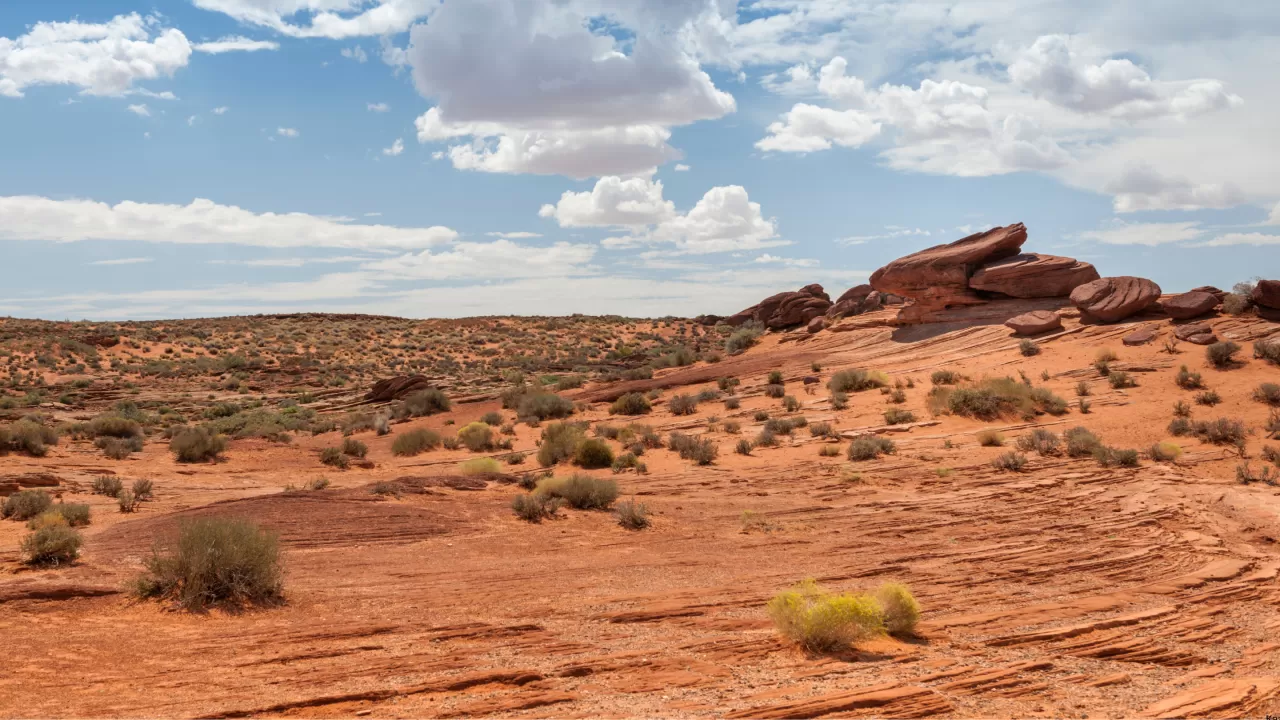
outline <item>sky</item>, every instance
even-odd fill
[[[1243,0],[571,0],[6,0],[0,4],[0,242],[6,247],[0,315],[52,319],[127,320],[306,311],[433,317],[588,314],[640,316],[730,314],[774,293],[818,282],[834,297],[895,257],[996,226],[1024,222],[1028,249],[1095,263],[1102,275],[1148,276],[1169,292],[1280,275],[1280,99],[1273,72],[1280,64],[1280,3]]]

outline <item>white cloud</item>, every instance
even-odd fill
[[[375,272],[381,277],[390,279],[451,280],[465,278],[482,278],[486,279],[561,276],[581,273],[592,259],[596,250],[595,245],[560,242],[547,247],[521,245],[505,238],[486,243],[460,242],[451,244],[447,249],[436,251],[428,250],[364,264],[363,269]]]
[[[540,216],[555,219],[561,227],[621,227],[654,225],[676,217],[673,201],[664,200],[662,183],[644,178],[623,179],[615,176],[607,176],[598,180],[592,190],[578,193],[566,191],[555,205],[543,205],[539,212]]]
[[[833,143],[845,147],[858,147],[880,134],[881,124],[873,120],[868,114],[854,110],[841,111],[803,103],[799,103],[783,115],[783,120],[771,124],[768,128],[769,135],[754,144],[758,149],[769,151],[794,152],[808,152],[830,149]]]
[[[543,236],[541,233],[530,232],[526,231],[517,231],[515,232],[489,232],[485,234],[492,237],[497,237],[510,240],[539,238]]]
[[[673,169],[676,172],[686,172],[691,169],[689,165],[681,163],[677,163]]]
[[[1127,223],[1117,220],[1113,227],[1106,229],[1081,233],[1082,238],[1114,245],[1133,245],[1154,246],[1184,242],[1201,237],[1204,233],[1197,222],[1192,221],[1164,223]]]
[[[178,100],[177,96],[170,91],[156,92],[143,88],[135,88],[125,92],[124,95],[128,96],[139,95],[156,99],[167,100]]]
[[[242,36],[227,36],[214,41],[193,44],[193,49],[199,52],[211,54],[220,54],[230,52],[254,52],[263,50],[276,51],[279,47],[278,42],[253,40]]]
[[[194,6],[207,10],[224,13],[240,22],[268,28],[290,37],[341,39],[351,37],[386,35],[405,31],[414,21],[428,16],[434,8],[440,4],[440,0],[193,0]],[[301,24],[304,15],[309,15],[309,23]]]
[[[761,85],[771,92],[783,95],[814,95],[818,90],[818,81],[813,72],[813,68],[808,64],[797,64],[780,73],[771,73],[762,77]]]
[[[359,63],[365,63],[368,59],[367,53],[359,46],[354,46],[351,48],[344,48],[339,52],[343,57],[354,60]]]
[[[220,205],[206,199],[197,199],[187,205],[150,204],[127,201],[114,205],[86,200],[57,200],[33,196],[0,197],[0,240],[36,240],[62,242],[93,240],[125,240],[160,243],[193,244],[212,244],[221,243],[270,247],[414,248],[429,247],[449,242],[456,237],[456,232],[446,227],[403,228],[380,225],[353,224],[344,218],[334,218],[298,213],[257,213],[234,206]]]
[[[302,257],[264,258],[245,260],[210,260],[208,264],[231,265],[240,265],[250,267],[284,267],[295,268],[313,264],[324,264],[359,263],[372,260],[377,258],[362,256],[339,256],[337,257]]]
[[[127,110],[142,117],[150,117],[151,114],[147,105],[145,104],[132,104],[127,106]]]
[[[760,264],[783,265],[789,267],[815,267],[818,261],[811,259],[795,259],[776,256],[766,253],[755,258],[752,262]]]
[[[150,257],[131,257],[125,258],[101,260],[90,262],[89,265],[100,266],[107,266],[126,265],[148,263],[154,260]]]
[[[187,118],[187,123],[189,127],[194,125],[198,121],[198,116],[192,115]]]
[[[213,109],[212,112],[216,115],[222,115],[229,111],[229,108],[225,106],[221,106]]]
[[[1271,210],[1265,224],[1270,225],[1280,225],[1280,203],[1277,203]]]
[[[0,96],[22,97],[24,88],[37,85],[75,85],[86,95],[121,96],[127,93],[135,81],[169,77],[187,65],[192,51],[191,45],[181,31],[174,29],[159,29],[156,18],[133,14],[117,16],[103,24],[72,22],[38,22],[26,34],[14,39],[0,36]]]
[[[1253,232],[1249,233],[1227,233],[1217,236],[1199,246],[1216,247],[1242,245],[1260,246],[1265,245],[1280,245],[1280,235]]]
[[[404,150],[404,144],[403,139],[397,138],[391,146],[382,150],[383,155],[392,157],[400,155]]]
[[[386,103],[368,103],[367,108],[369,112],[384,113],[390,111],[390,106]]]
[[[277,135],[289,138],[297,138],[300,134],[298,130],[293,128],[279,127],[277,130]]]
[[[1114,195],[1113,202],[1114,210],[1118,213],[1152,210],[1191,210],[1207,208],[1228,208],[1244,203],[1246,199],[1242,192],[1233,183],[1209,184],[1195,184],[1184,178],[1173,178],[1161,175],[1148,165],[1135,165],[1127,168],[1122,175],[1104,186],[1105,191]]]
[[[896,226],[885,226],[886,232],[877,234],[847,236],[836,240],[837,244],[854,245],[862,244],[874,240],[916,236],[930,236],[932,232],[919,228],[907,228]],[[957,228],[965,234],[972,232],[967,228]]]

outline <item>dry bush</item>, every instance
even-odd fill
[[[542,421],[550,419],[560,419],[573,415],[574,407],[572,402],[558,395],[551,393],[537,392],[524,395],[520,400],[517,406],[517,415],[520,420],[527,423],[531,420]]]
[[[675,394],[668,401],[668,407],[673,415],[691,415],[696,411],[698,403],[696,397],[685,394]]]
[[[552,423],[543,429],[542,437],[537,456],[539,463],[544,467],[549,467],[568,460],[574,457],[578,446],[584,440],[585,427],[583,423],[567,422]]]
[[[886,424],[893,425],[915,422],[916,417],[911,411],[899,408],[891,408],[883,412],[884,421]]]
[[[1042,350],[1038,344],[1029,339],[1022,339],[1019,343],[1019,350],[1022,355],[1027,357],[1039,355]]]
[[[1054,456],[1060,452],[1060,441],[1057,435],[1043,428],[1036,428],[1031,433],[1018,438],[1016,445],[1019,450],[1029,452],[1033,451],[1042,456]]]
[[[396,407],[394,415],[399,418],[427,416],[449,411],[451,407],[451,402],[443,391],[436,388],[430,388],[409,395]]]
[[[1204,385],[1201,374],[1197,372],[1190,371],[1186,365],[1182,365],[1175,376],[1175,384],[1184,389],[1202,389]]]
[[[1255,401],[1261,402],[1271,406],[1280,406],[1280,384],[1272,383],[1263,383],[1253,392],[1252,396]]]
[[[920,617],[922,609],[907,585],[894,582],[883,583],[877,590],[875,596],[881,607],[886,629],[890,634],[913,634]]]
[[[863,369],[852,369],[836,372],[828,383],[828,388],[833,392],[858,392],[887,386],[889,382],[888,378],[883,372]]]
[[[339,448],[335,447],[325,447],[320,454],[320,462],[326,465],[345,470],[349,467],[349,461]]]
[[[1147,454],[1150,459],[1157,462],[1175,462],[1181,455],[1181,447],[1174,443],[1165,441],[1155,443],[1149,447]]]
[[[366,444],[353,438],[344,438],[341,448],[342,454],[353,457],[360,458],[365,458],[369,449]]]
[[[562,505],[564,501],[560,498],[538,493],[529,493],[515,496],[510,504],[514,513],[522,519],[532,523],[539,523],[545,518],[553,517]]]
[[[1267,340],[1261,340],[1253,342],[1253,347],[1254,357],[1268,362],[1275,365],[1280,365],[1280,339],[1273,339]]]
[[[845,650],[862,640],[881,634],[886,630],[886,612],[875,596],[856,593],[833,593],[825,590],[813,580],[806,580],[775,596],[767,605],[767,612],[781,633],[810,652],[828,652]],[[910,609],[900,604],[894,604],[895,620],[900,622],[910,615]],[[886,598],[895,603],[904,599],[903,594],[886,590]]]
[[[781,398],[786,394],[785,386],[778,384],[766,384],[762,393],[767,397],[772,398]]]
[[[632,499],[617,503],[616,511],[620,525],[626,529],[635,530],[640,530],[648,527],[651,523],[647,506]]]
[[[1109,384],[1115,389],[1124,389],[1136,387],[1138,384],[1136,380],[1130,373],[1122,371],[1111,371],[1107,376]]]
[[[928,407],[934,415],[951,414],[988,421],[1007,416],[1030,418],[1039,413],[1064,414],[1067,410],[1066,401],[1044,388],[1033,388],[1007,377],[1003,378],[986,378],[972,385],[962,387],[934,386],[927,398]]]
[[[1073,458],[1091,456],[1097,448],[1102,446],[1100,438],[1086,428],[1078,426],[1063,432],[1067,455]]]
[[[56,428],[47,427],[33,420],[23,419],[0,429],[0,452],[11,451],[25,453],[33,457],[42,457],[47,454],[49,446],[58,444],[59,437]]]
[[[1129,449],[1119,449],[1106,446],[1101,446],[1094,449],[1092,455],[1099,465],[1106,467],[1116,466],[1129,467],[1136,467],[1139,463],[1139,456],[1137,450]]]
[[[1206,358],[1216,369],[1226,369],[1232,367],[1238,362],[1234,356],[1241,350],[1241,346],[1235,342],[1227,341],[1212,343],[1206,349]]]
[[[992,460],[991,464],[995,469],[1004,471],[1019,472],[1023,470],[1027,462],[1026,456],[1021,453],[1015,451],[1011,451],[1003,454]]]
[[[92,480],[91,487],[91,493],[116,498],[123,488],[123,481],[120,477],[102,475],[104,476],[97,476]]]
[[[175,433],[170,443],[170,448],[178,462],[216,462],[226,448],[226,438],[202,427],[180,429]]]
[[[78,556],[83,540],[79,532],[72,528],[61,515],[50,513],[47,521],[41,516],[42,522],[38,523],[34,530],[21,541],[20,549],[24,563],[34,565],[58,565],[72,562]]]
[[[582,474],[575,474],[568,477],[559,477],[545,478],[537,483],[535,493],[562,499],[566,504],[576,509],[606,509],[611,506],[618,496],[617,483],[611,479],[596,478]]]
[[[283,600],[283,571],[278,536],[245,518],[209,517],[180,522],[177,540],[168,548],[157,547],[146,563],[147,572],[135,582],[134,591],[139,597],[156,597],[170,599],[184,609],[197,611],[216,606],[239,608],[254,604],[274,604]]]
[[[996,430],[992,429],[985,429],[976,433],[976,438],[981,447],[996,447],[1003,446],[1005,441],[1003,434]]]
[[[469,476],[477,476],[501,474],[502,470],[502,466],[500,462],[493,458],[474,458],[464,461],[459,464],[459,472],[464,475]]]
[[[610,408],[610,414],[627,415],[632,416],[646,414],[651,411],[651,404],[641,393],[628,393],[621,396],[614,401]]]
[[[852,441],[847,451],[847,456],[850,461],[862,461],[875,459],[882,454],[892,454],[896,452],[896,447],[892,440],[873,435],[864,435]]]
[[[471,422],[458,430],[457,436],[462,445],[472,452],[479,452],[492,450],[494,446],[493,430],[490,425],[482,422]]]
[[[9,495],[0,509],[0,513],[4,518],[19,521],[26,521],[36,517],[47,511],[52,504],[52,499],[46,492],[39,490],[27,489]]]
[[[398,435],[392,443],[392,451],[394,455],[404,457],[417,455],[440,446],[441,438],[439,434],[431,430],[423,428],[409,431]]]
[[[1204,390],[1194,396],[1196,403],[1200,405],[1212,407],[1222,402],[1222,398],[1217,392],[1210,390]]]

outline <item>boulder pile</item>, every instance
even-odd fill
[[[810,284],[797,291],[778,293],[723,320],[728,324],[735,327],[754,320],[770,330],[780,330],[805,325],[815,318],[824,316],[832,305],[830,298],[820,284]]]

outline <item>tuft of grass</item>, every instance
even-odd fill
[[[1202,389],[1204,385],[1201,374],[1197,372],[1190,371],[1186,365],[1182,365],[1179,370],[1175,375],[1175,384],[1184,389]]]
[[[225,450],[227,443],[225,436],[217,434],[202,426],[193,428],[185,428],[175,432],[170,442],[170,449],[174,454],[177,461],[186,463],[203,462],[217,462]]]
[[[343,455],[359,458],[365,458],[368,452],[368,448],[366,444],[354,438],[348,437],[344,439],[340,449]]]
[[[916,417],[911,411],[899,408],[890,408],[883,413],[885,423],[891,425],[910,423],[915,421]]]
[[[1009,451],[999,456],[993,460],[991,464],[995,469],[1004,471],[1019,472],[1023,470],[1027,462],[1026,456],[1021,453],[1014,451]]]
[[[1094,459],[1103,467],[1119,466],[1126,467],[1136,467],[1139,463],[1139,458],[1137,450],[1127,449],[1118,449],[1106,446],[1098,446],[1092,453]]]
[[[996,447],[1003,446],[1005,441],[1003,434],[996,430],[992,429],[984,429],[975,434],[980,446],[986,447]]]
[[[750,455],[753,448],[753,442],[744,438],[739,440],[735,445],[735,453],[742,455]]]
[[[885,628],[890,634],[905,635],[913,634],[921,614],[921,607],[908,586],[895,582],[886,582],[876,590],[875,597],[881,607]]]
[[[1272,383],[1262,383],[1253,392],[1252,397],[1254,400],[1274,407],[1280,406],[1280,384]]]
[[[931,376],[931,381],[933,385],[955,385],[960,383],[964,378],[960,373],[948,370],[939,370],[933,372]]]
[[[896,447],[892,440],[873,435],[864,435],[853,440],[847,450],[847,456],[850,461],[862,461],[875,459],[884,454],[892,454],[896,453]]]
[[[883,372],[861,369],[841,370],[834,374],[827,385],[832,392],[857,392],[884,387],[889,384],[888,378]]]
[[[536,493],[516,495],[511,502],[511,507],[514,513],[522,519],[532,523],[540,523],[542,519],[554,517],[563,503],[562,498]]]
[[[146,563],[146,573],[135,582],[134,590],[137,596],[167,598],[186,610],[197,611],[216,606],[238,607],[274,604],[283,601],[283,567],[277,535],[246,519],[223,517],[211,517],[181,521],[177,539],[167,548],[157,547]]]
[[[647,505],[632,499],[619,502],[616,508],[619,524],[623,527],[630,530],[641,530],[650,526],[651,522]]]
[[[493,475],[502,473],[502,466],[500,462],[493,458],[473,458],[459,463],[459,472],[464,475],[469,476]]]
[[[646,414],[651,412],[651,404],[645,396],[639,393],[628,393],[619,397],[611,404],[610,409],[611,414],[632,416]]]
[[[1137,387],[1138,384],[1136,380],[1130,373],[1122,371],[1111,371],[1107,376],[1109,384],[1115,389],[1123,389]]]
[[[1206,349],[1206,358],[1216,369],[1226,369],[1234,366],[1237,362],[1235,355],[1241,350],[1241,346],[1235,342],[1227,341],[1221,341],[1209,345]]]
[[[1075,392],[1078,397],[1086,397],[1091,395],[1091,389],[1088,382],[1082,380],[1077,382],[1075,388]]]
[[[1019,350],[1022,355],[1027,357],[1036,356],[1042,352],[1041,346],[1029,339],[1022,339],[1019,343]]]
[[[571,507],[585,510],[609,508],[618,496],[617,483],[611,479],[596,478],[583,474],[574,474],[567,477],[555,477],[545,478],[537,483],[535,492],[551,497],[560,498]]]
[[[1205,390],[1195,395],[1195,400],[1197,404],[1211,407],[1221,403],[1222,399],[1218,393],[1212,390]]]
[[[392,444],[392,451],[394,455],[402,457],[411,457],[441,446],[441,435],[431,430],[422,428],[402,433],[395,438]]]
[[[1182,452],[1181,447],[1176,444],[1171,442],[1164,441],[1155,443],[1148,448],[1147,454],[1150,459],[1157,462],[1175,462],[1180,456]]]

